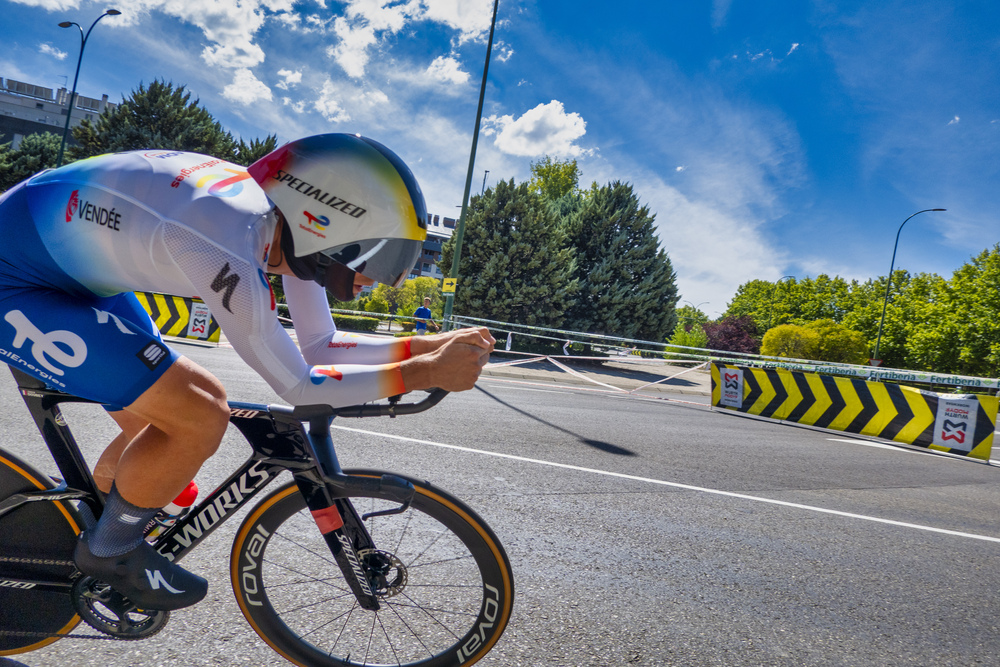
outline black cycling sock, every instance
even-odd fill
[[[122,498],[118,492],[115,485],[108,496],[102,516],[93,530],[89,531],[88,544],[90,552],[96,557],[109,557],[118,556],[133,550],[142,543],[146,525],[157,513],[160,508],[141,508],[133,505]]]

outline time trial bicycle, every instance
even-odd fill
[[[492,529],[466,504],[423,480],[382,471],[341,469],[329,428],[333,417],[397,416],[417,413],[436,405],[448,392],[435,389],[422,401],[405,403],[399,400],[351,407],[265,405],[230,402],[230,420],[251,445],[251,455],[227,480],[152,541],[157,550],[169,559],[179,561],[286,470],[292,477],[252,507],[236,534],[230,557],[230,580],[239,608],[255,632],[282,657],[300,666],[415,665],[434,667],[472,665],[495,646],[510,618],[515,593],[510,561]],[[56,481],[13,454],[0,449],[0,656],[32,651],[69,635],[81,620],[114,639],[144,639],[164,628],[170,612],[140,609],[109,586],[76,570],[72,555],[85,520],[77,505],[84,502],[98,518],[104,505],[90,471],[59,406],[68,402],[93,402],[48,389],[40,380],[11,367],[21,394],[62,476]]]

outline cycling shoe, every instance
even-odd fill
[[[83,532],[74,554],[74,561],[81,572],[107,584],[133,602],[139,609],[169,611],[193,605],[203,599],[207,593],[208,583],[204,578],[189,572],[167,560],[145,541],[133,550],[119,556],[109,557],[96,557],[90,551],[88,541],[89,532]]]

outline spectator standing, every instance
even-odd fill
[[[428,324],[432,314],[430,309],[431,297],[424,297],[423,301],[423,305],[414,312],[415,324],[415,332],[419,335],[426,335],[428,331]]]

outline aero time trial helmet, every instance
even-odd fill
[[[412,173],[397,155],[379,143],[359,135],[323,134],[296,140],[273,151],[250,166],[247,170],[285,217],[281,243],[286,261],[298,278],[318,281],[343,301],[353,297],[353,276],[355,271],[381,283],[400,286],[413,267],[426,236],[426,207],[422,193]]]

